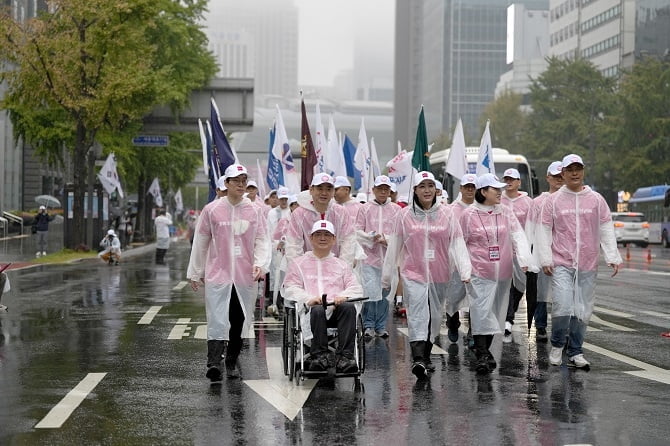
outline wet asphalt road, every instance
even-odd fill
[[[589,444],[640,445],[668,444],[670,428],[670,339],[660,335],[670,330],[670,249],[652,248],[652,262],[647,262],[647,250],[631,247],[631,259],[617,278],[609,279],[604,268],[598,280],[596,313],[587,335],[585,356],[593,363],[590,373],[548,365],[548,344],[536,343],[525,327],[525,308],[519,310],[511,344],[495,339],[493,350],[500,367],[488,377],[477,377],[472,368],[474,358],[461,341],[451,345],[443,335],[442,351],[435,350],[432,358],[438,369],[427,383],[418,384],[409,370],[409,345],[403,333],[405,319],[390,320],[390,339],[374,339],[366,343],[367,358],[362,390],[355,390],[352,378],[291,383],[278,372],[282,330],[278,324],[256,324],[253,339],[247,339],[241,358],[242,380],[228,380],[214,387],[203,377],[206,347],[203,335],[205,316],[202,294],[193,292],[183,281],[189,253],[188,243],[178,242],[168,251],[168,266],[153,265],[151,248],[140,251],[117,268],[93,261],[35,267],[9,272],[13,290],[1,299],[10,309],[0,317],[0,444],[110,444],[305,444],[513,444],[544,445]],[[46,426],[55,407],[81,383],[94,379],[91,390],[79,393],[81,403],[55,427]]]

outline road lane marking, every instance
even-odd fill
[[[635,315],[614,310],[607,309],[602,307],[594,306],[594,311],[605,314],[618,317],[625,318],[631,318]]]
[[[179,291],[183,289],[189,282],[185,281],[181,281],[171,290],[175,291]]]
[[[35,425],[35,428],[60,428],[73,412],[105,376],[107,373],[90,373],[55,406],[48,413],[42,420]]]
[[[195,339],[207,339],[207,325],[205,324],[203,325],[198,325],[196,328],[194,336]],[[246,336],[242,336],[242,338],[249,339],[254,339],[255,337],[255,331],[253,327],[254,326],[252,326]]]
[[[280,347],[268,347],[266,350],[266,357],[269,379],[263,380],[244,380],[244,383],[289,419],[292,421],[302,409],[305,403],[318,381],[317,379],[307,379],[298,384],[288,381],[288,377],[283,374],[283,365]]]
[[[667,384],[670,384],[670,371],[661,368],[609,350],[584,342],[583,348],[587,349],[627,364],[637,368],[644,369],[641,371],[624,371],[624,373],[639,377],[656,381]]]
[[[613,323],[606,321],[603,320],[594,314],[591,317],[590,321],[602,325],[619,330],[620,331],[629,332],[633,332],[637,331],[637,330],[621,325]]]
[[[636,273],[644,273],[652,275],[670,276],[670,272],[652,271],[637,269],[626,269],[628,268],[621,270],[622,271],[628,271]]]
[[[190,327],[186,324],[189,324],[191,319],[189,318],[180,318],[172,329],[169,335],[168,334],[168,339],[174,340],[175,339],[182,339],[183,337],[187,337],[190,335],[186,332],[190,331]]]
[[[652,316],[668,319],[670,319],[670,314],[660,312],[652,311],[641,311],[641,313]]]
[[[163,306],[152,306],[142,317],[138,322],[137,324],[150,324],[156,315],[160,310]]]

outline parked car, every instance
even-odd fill
[[[644,248],[648,246],[649,242],[649,230],[650,226],[643,213],[635,212],[626,212],[622,213],[611,213],[614,226],[614,230],[617,242],[626,246],[629,242]]]

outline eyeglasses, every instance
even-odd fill
[[[564,167],[562,170],[565,172],[578,172],[584,170],[584,167],[580,165],[571,165],[573,166]]]
[[[247,183],[247,179],[245,178],[233,177],[235,178],[228,178],[228,181],[234,184],[239,185],[246,185]]]

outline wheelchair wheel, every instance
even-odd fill
[[[291,319],[285,315],[283,322],[282,345],[281,351],[283,364],[283,371],[285,376],[288,375],[288,367],[289,363],[288,359],[289,341],[291,333],[291,328],[290,323]]]
[[[363,323],[361,315],[359,314],[357,319],[356,334],[357,345],[358,355],[358,360],[359,374],[363,373],[365,369],[365,345],[364,338]]]

